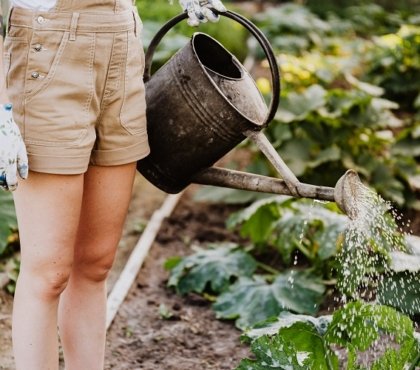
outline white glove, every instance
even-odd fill
[[[220,0],[179,0],[180,4],[184,11],[188,12],[188,24],[191,26],[198,26],[200,22],[204,23],[208,21],[215,22],[219,21],[219,16],[214,13],[211,9],[212,8],[218,11],[223,12],[227,10]]]
[[[26,149],[18,127],[13,119],[12,110],[12,104],[0,105],[0,188],[12,191],[16,189],[18,181],[17,176],[17,171],[21,178],[26,179],[28,175],[28,161]]]

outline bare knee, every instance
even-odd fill
[[[112,267],[114,259],[115,253],[115,248],[109,248],[112,250],[105,251],[101,253],[86,255],[80,258],[76,258],[74,265],[73,272],[77,277],[85,279],[95,283],[96,282],[102,282],[106,280],[108,274]]]
[[[19,279],[22,279],[22,284],[30,288],[33,293],[43,300],[55,299],[59,297],[66,287],[68,283],[71,272],[71,266],[70,264],[66,266],[52,266],[41,268],[22,270]]]

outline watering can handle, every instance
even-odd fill
[[[280,94],[280,82],[279,71],[275,56],[270,44],[263,32],[256,27],[253,23],[244,17],[234,12],[229,11],[223,12],[219,12],[212,10],[216,13],[236,21],[243,26],[256,38],[263,50],[267,58],[271,70],[272,88],[272,97],[269,108],[268,114],[262,126],[266,126],[274,117],[278,107]],[[147,82],[151,76],[151,69],[152,61],[155,50],[160,42],[169,30],[173,28],[177,24],[188,17],[187,13],[185,12],[169,20],[156,34],[151,41],[145,56],[145,64],[144,81]]]

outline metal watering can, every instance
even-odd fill
[[[250,21],[236,13],[228,11],[220,14],[241,24],[257,39],[265,54],[271,69],[272,89],[272,99],[268,108],[253,79],[237,59],[217,41],[204,33],[195,33],[188,44],[181,49],[151,77],[152,58],[156,48],[162,39],[173,26],[188,17],[183,13],[168,21],[153,38],[146,53],[144,80],[146,84],[147,124],[151,153],[137,164],[138,171],[155,186],[168,193],[178,193],[190,184],[195,183],[324,200],[333,201],[352,219],[358,214],[356,202],[360,181],[356,172],[350,169],[340,178],[334,188],[301,183],[287,166],[261,130],[273,119],[279,104],[280,82],[278,66],[272,49],[264,34]],[[221,168],[211,166],[246,138],[254,142],[281,175],[280,179]]]

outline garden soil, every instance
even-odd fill
[[[209,302],[197,295],[181,297],[166,287],[168,274],[163,267],[165,260],[171,257],[191,254],[193,246],[208,242],[225,241],[238,241],[237,236],[224,230],[224,222],[230,211],[226,206],[198,204],[190,200],[190,191],[182,197],[172,215],[164,222],[136,281],[110,329],[107,345],[106,369],[149,370],[163,370],[234,369],[239,363],[240,359],[249,355],[248,350],[239,340],[240,333],[232,324],[216,320]]]

